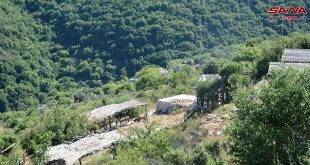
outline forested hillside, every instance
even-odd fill
[[[203,54],[211,48],[230,45],[236,43],[242,43],[254,37],[267,38],[298,31],[302,33],[310,30],[309,19],[302,21],[269,21],[267,10],[269,6],[280,4],[267,1],[256,1],[227,0],[219,2],[214,0],[166,0],[162,1],[138,0],[53,0],[49,1],[43,0],[4,0],[0,2],[1,8],[1,41],[0,111],[17,110],[23,110],[53,100],[60,102],[70,102],[67,97],[72,97],[72,93],[67,92],[78,87],[101,87],[107,82],[132,76],[144,66],[150,64],[155,64],[165,67],[170,60]],[[291,4],[309,6],[309,2],[288,2]]]
[[[206,48],[210,48],[221,45],[227,45],[244,41],[253,37],[260,37],[264,38],[274,36],[278,34],[285,35],[294,31],[310,30],[310,25],[306,22],[283,22],[269,21],[267,10],[271,5],[280,4],[267,1],[262,1],[227,0],[219,2],[214,0],[207,1],[203,0],[188,1],[186,0],[166,0],[162,1],[142,0],[77,0],[51,1],[38,0],[34,1],[25,1],[23,7],[37,19],[51,26],[57,35],[56,41],[62,45],[62,50],[69,51],[68,62],[63,65],[67,67],[60,72],[60,76],[71,76],[78,80],[110,80],[118,75],[120,70],[124,67],[127,72],[132,75],[144,65],[150,63],[165,66],[170,59],[186,57],[203,52]],[[300,4],[305,6],[304,2],[298,2]],[[110,65],[118,68],[110,67]]]
[[[10,109],[15,110],[24,110],[30,107],[32,107],[43,101],[48,96],[49,90],[49,84],[52,84],[55,80],[55,76],[57,71],[51,59],[52,38],[56,36],[48,26],[43,25],[36,21],[25,11],[6,0],[0,2],[0,27],[1,31],[0,36],[0,112],[2,112]]]
[[[310,49],[310,29],[309,18],[297,21],[271,21],[267,11],[270,6],[283,4],[283,1],[271,2],[267,0],[93,0],[0,0],[0,164],[46,164],[50,155],[50,147],[62,144],[70,144],[83,137],[97,135],[110,130],[123,132],[129,137],[100,155],[92,164],[150,164],[309,164],[310,128],[309,120],[310,116],[310,78],[309,69],[302,71],[291,69],[274,71],[265,79],[270,62],[279,62],[285,48]],[[186,121],[188,109],[195,109],[197,104],[189,108],[181,108],[168,115],[159,115],[152,113],[159,99],[179,94],[206,95],[209,101],[202,102],[203,111],[209,114],[196,114]],[[106,105],[121,103],[133,99],[147,103],[148,114],[136,109],[127,114],[120,113],[110,116],[100,123],[89,119],[90,110]],[[308,9],[310,5],[310,1],[289,1],[284,6],[303,6]],[[217,74],[222,77],[197,83],[201,74]],[[131,136],[127,130],[131,125],[134,132]],[[220,104],[218,92],[222,92],[223,100]],[[111,126],[112,117],[117,119],[115,125]],[[148,123],[142,123],[142,119],[147,119]],[[110,126],[102,130],[101,125]],[[139,129],[143,124],[147,130]],[[157,127],[156,122],[164,125]],[[131,120],[128,126],[127,117]]]

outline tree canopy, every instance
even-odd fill
[[[0,98],[0,111],[21,110],[47,103],[50,100],[59,100],[63,103],[70,101],[69,95],[59,95],[59,91],[72,91],[82,86],[93,88],[102,87],[104,83],[131,77],[146,65],[153,64],[166,67],[170,60],[196,56],[202,54],[211,48],[229,45],[246,41],[254,37],[268,38],[295,32],[309,31],[309,25],[308,20],[287,22],[281,21],[268,21],[267,6],[278,4],[267,1],[251,1],[251,3],[235,0],[227,0],[220,2],[213,0],[206,1],[198,0],[191,1],[179,0],[149,1],[135,0],[126,1],[122,0],[53,0],[49,1],[41,0],[33,0],[29,1],[21,0],[2,0],[0,4],[1,28],[0,51],[1,55],[0,66],[0,87],[3,94]],[[235,61],[245,60],[250,61],[274,51],[280,52],[284,47],[274,48],[271,52],[266,45],[266,50],[261,50],[256,46],[249,48],[260,41],[253,41],[247,44],[249,45],[232,48],[238,52]],[[266,63],[274,58],[266,55],[258,62],[257,77],[261,77],[266,71]],[[221,49],[218,49],[211,54],[216,58],[220,58],[231,55],[231,53]],[[288,5],[310,6],[308,2],[289,2]]]
[[[296,164],[306,164],[305,159],[310,146],[309,139],[309,133],[310,127],[309,123],[310,111],[310,85],[309,87],[310,78],[309,69],[303,72],[291,69],[287,70],[282,70],[272,73],[270,81],[263,81],[253,87],[239,87],[236,93],[235,101],[239,111],[234,115],[232,125],[228,128],[228,133],[231,144],[231,153],[236,159],[236,161],[242,164],[270,164],[273,162],[276,164],[285,164],[289,163]]]

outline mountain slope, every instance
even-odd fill
[[[33,19],[30,15],[23,11],[17,6],[11,3],[7,0],[0,1],[0,30],[1,28],[0,38],[0,112],[11,110],[23,110],[38,104],[46,98],[48,94],[50,84],[54,81],[57,71],[53,69],[53,62],[48,58],[50,57],[51,41],[54,35],[51,29],[42,25]]]
[[[41,0],[36,1],[28,1],[24,3],[24,7],[35,17],[40,20],[49,24],[53,29],[57,35],[57,42],[64,46],[63,48],[69,51],[70,57],[74,62],[74,67],[78,70],[84,69],[78,74],[70,73],[66,74],[74,77],[78,80],[87,80],[91,79],[104,80],[111,80],[111,76],[117,77],[121,68],[125,67],[129,74],[132,75],[144,65],[150,63],[165,66],[170,59],[186,57],[203,52],[206,48],[210,48],[221,45],[228,45],[242,42],[253,37],[260,37],[265,38],[280,35],[286,35],[291,32],[298,31],[310,31],[309,20],[288,22],[280,21],[269,21],[267,10],[270,6],[280,4],[267,1],[224,0],[220,2],[213,0],[204,1],[200,0],[189,1],[185,0],[166,0],[162,1],[140,0],[69,0],[59,1],[55,0],[46,2]],[[93,61],[103,63],[103,66],[111,65],[117,67],[117,69],[107,67],[102,70],[115,73],[112,75],[102,73],[96,74],[99,69],[91,66],[97,64]],[[290,2],[290,4],[301,5],[309,7],[309,2]],[[86,70],[81,65],[86,66]]]
[[[67,98],[62,102],[72,102],[72,94],[67,91],[74,91],[77,86],[92,87],[102,87],[104,83],[132,76],[145,65],[154,64],[165,67],[171,59],[189,57],[205,53],[208,49],[219,46],[240,43],[255,37],[267,38],[280,35],[286,35],[291,32],[301,32],[310,31],[310,25],[308,20],[287,22],[279,21],[268,21],[267,7],[280,4],[270,2],[266,0],[262,1],[226,0],[219,2],[215,0],[165,0],[161,1],[141,0],[36,0],[27,1],[23,0],[2,0],[0,4],[1,31],[0,36],[0,111],[15,110],[22,110],[33,107],[52,99],[61,100],[62,94]],[[309,2],[288,2],[287,7],[291,4],[295,6],[300,5],[310,7]]]

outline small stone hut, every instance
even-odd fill
[[[182,108],[185,109],[189,108],[196,100],[196,96],[190,95],[181,94],[181,95],[174,96],[166,98],[161,99],[157,101],[157,105],[155,113],[158,114],[168,114]]]

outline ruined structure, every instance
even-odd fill
[[[158,114],[168,114],[175,111],[179,109],[188,109],[196,100],[196,96],[182,94],[180,95],[174,96],[166,98],[161,99],[157,101],[157,105],[155,113]]]
[[[132,120],[138,120],[139,117],[140,119],[139,113],[138,115],[139,110],[144,110],[144,118],[146,122],[147,120],[147,104],[145,103],[140,102],[136,100],[132,100],[130,101],[125,102],[118,104],[113,104],[105,106],[100,107],[95,109],[90,112],[90,120],[96,124],[99,128],[100,130],[103,128],[108,128],[106,127],[112,128],[113,126],[117,126],[121,124],[128,124],[126,123]]]
[[[109,132],[100,134],[96,134],[85,137],[73,143],[69,144],[61,144],[56,146],[50,147],[47,153],[49,160],[47,164],[50,165],[71,165],[79,161],[84,157],[98,152],[104,150],[104,149],[109,147],[114,143],[118,142],[121,138],[121,134],[120,134],[115,131],[111,131]]]

